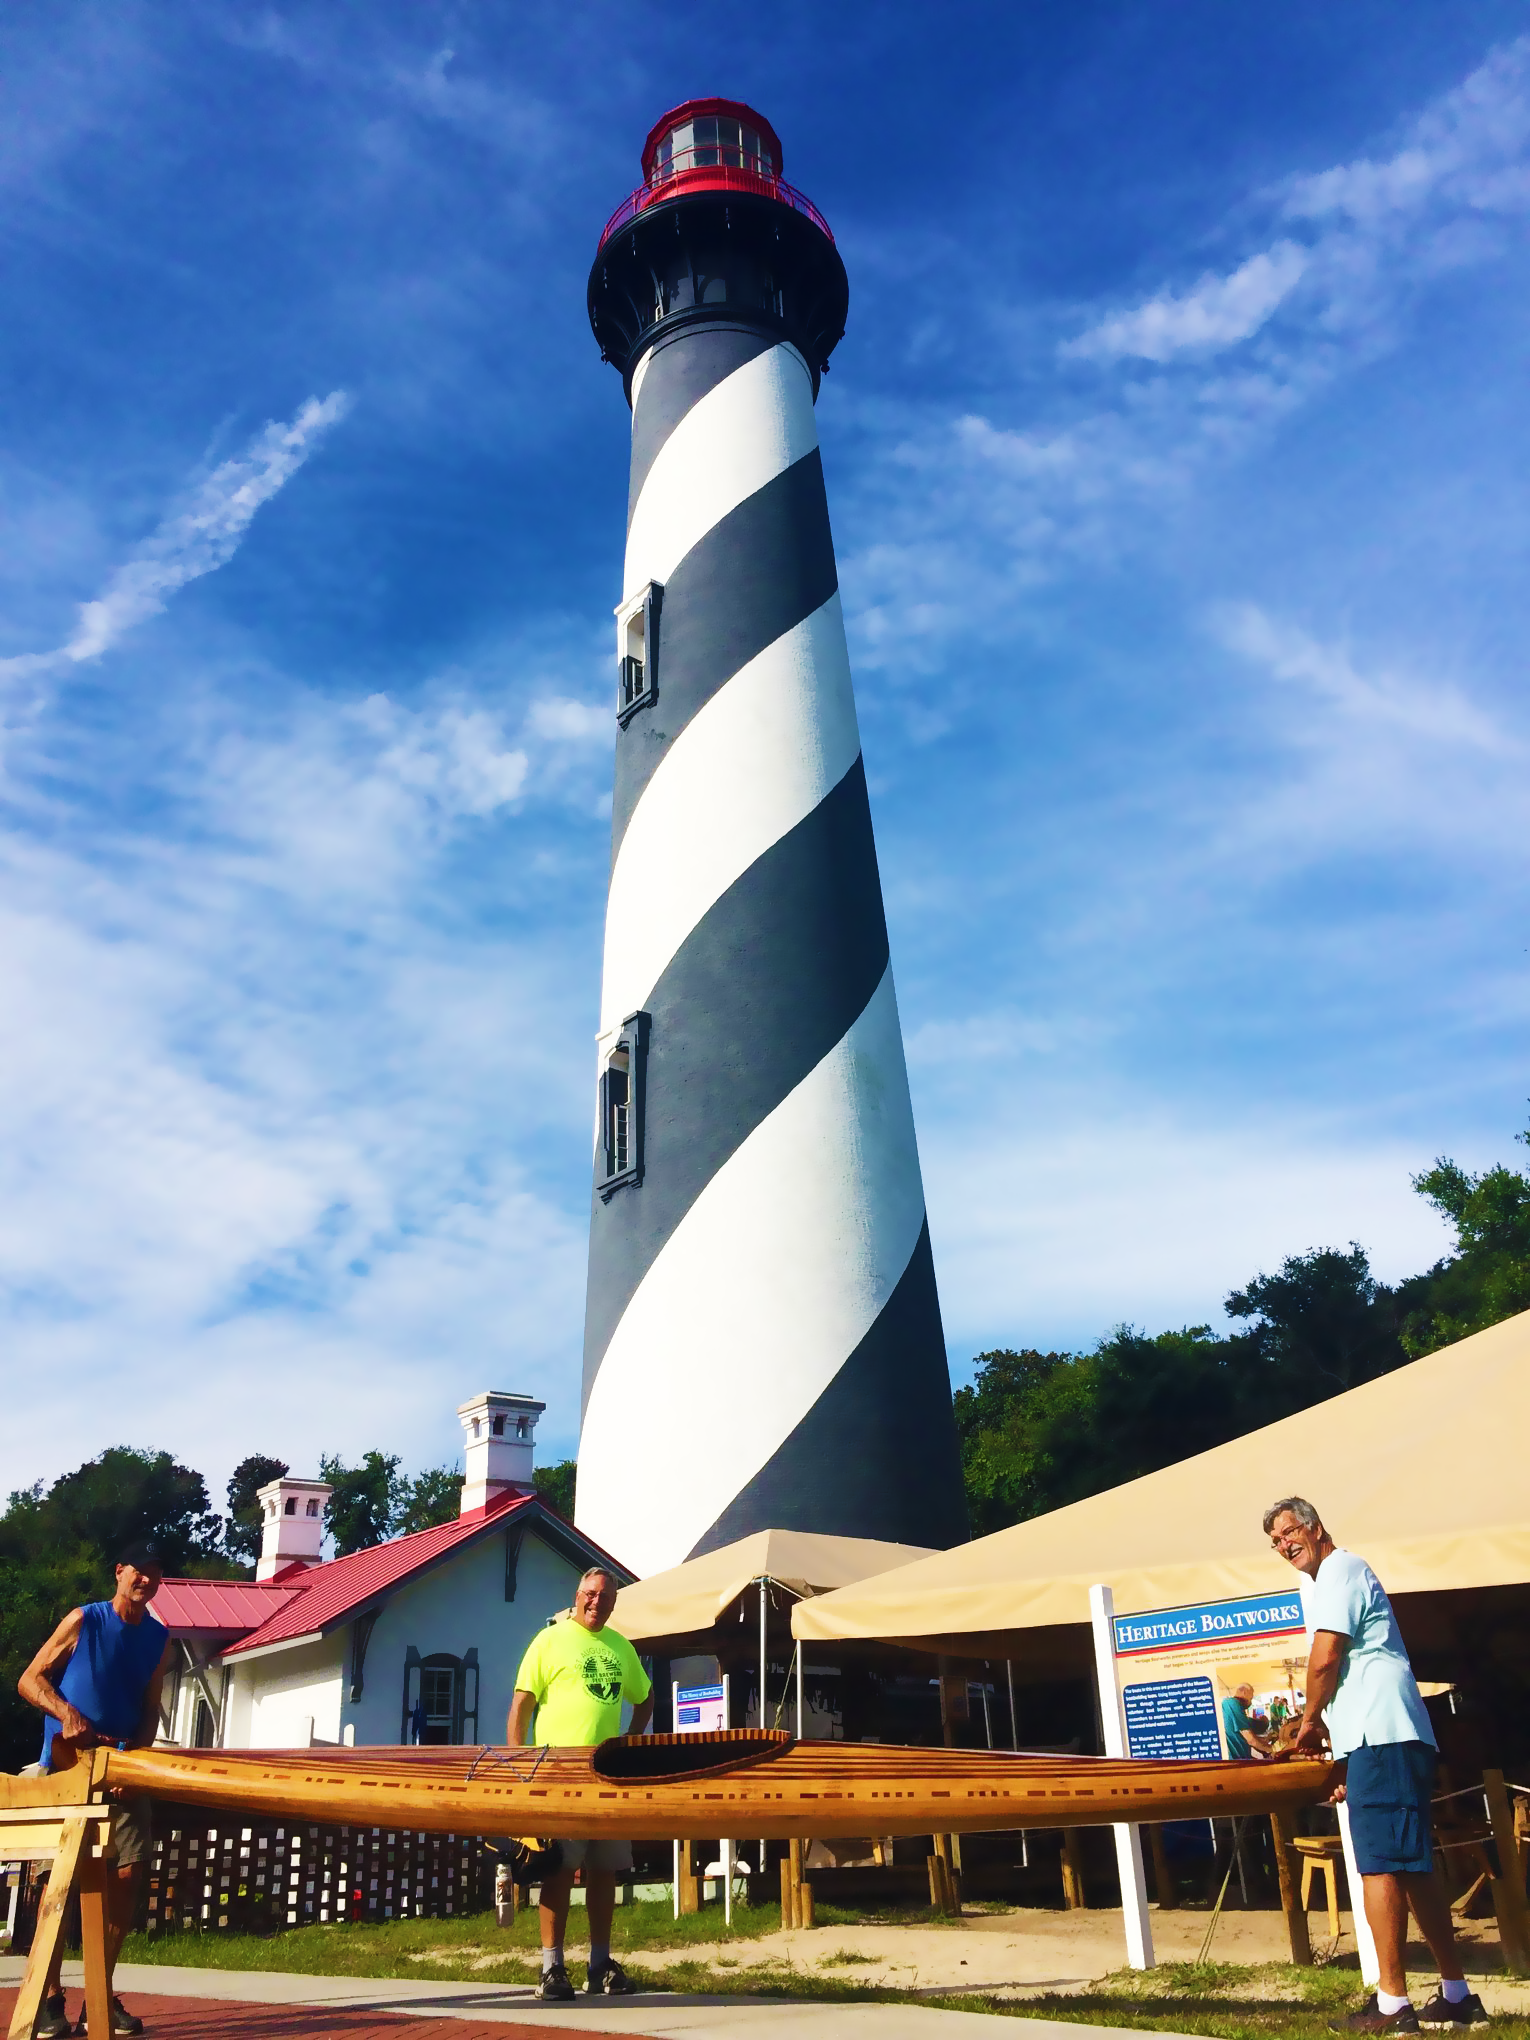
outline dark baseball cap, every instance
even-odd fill
[[[153,1539],[146,1538],[128,1541],[117,1551],[115,1565],[130,1565],[142,1572],[155,1572],[163,1574],[165,1567],[164,1557],[158,1544]]]

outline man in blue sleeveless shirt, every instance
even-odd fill
[[[41,1769],[54,1769],[57,1743],[80,1749],[103,1744],[127,1747],[151,1744],[158,1730],[162,1681],[172,1655],[168,1631],[148,1610],[162,1580],[162,1563],[153,1546],[141,1542],[124,1548],[117,1561],[114,1597],[71,1610],[28,1666],[17,1687],[22,1697],[46,1715]],[[108,1896],[106,1958],[109,1978],[132,1917],[137,1882],[152,1842],[148,1798],[128,1798],[114,1810],[111,1829],[118,1869]],[[34,2032],[35,2040],[60,2040],[72,2030],[86,2031],[83,2013],[78,2029],[70,2029],[60,1981],[61,1953],[56,1955]],[[144,2025],[112,1995],[112,2033],[118,2035],[142,2033]]]

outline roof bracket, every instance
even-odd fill
[[[371,1634],[381,1611],[377,1606],[356,1617],[352,1625],[351,1671],[349,1697],[353,1704],[361,1699],[364,1688],[364,1665]]]

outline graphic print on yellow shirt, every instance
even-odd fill
[[[516,1678],[516,1689],[532,1693],[538,1704],[531,1738],[535,1743],[566,1747],[592,1745],[620,1733],[622,1701],[636,1705],[649,1696],[650,1682],[629,1640],[608,1626],[593,1633],[570,1617],[540,1631],[527,1649]]]

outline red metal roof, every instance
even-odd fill
[[[310,1569],[304,1579],[282,1584],[291,1598],[225,1653],[226,1657],[300,1636],[323,1632],[402,1581],[483,1534],[488,1527],[525,1508],[532,1497],[509,1493],[491,1498],[485,1508],[424,1531],[398,1538]]]
[[[201,1633],[244,1634],[276,1615],[301,1589],[287,1583],[165,1578],[153,1600],[153,1612],[174,1634]]]
[[[153,1603],[156,1614],[175,1634],[229,1637],[225,1657],[327,1631],[391,1590],[522,1511],[544,1520],[545,1532],[595,1563],[609,1562],[624,1582],[633,1576],[537,1496],[508,1493],[493,1497],[486,1506],[444,1524],[306,1569],[288,1568],[268,1583],[165,1578]]]

